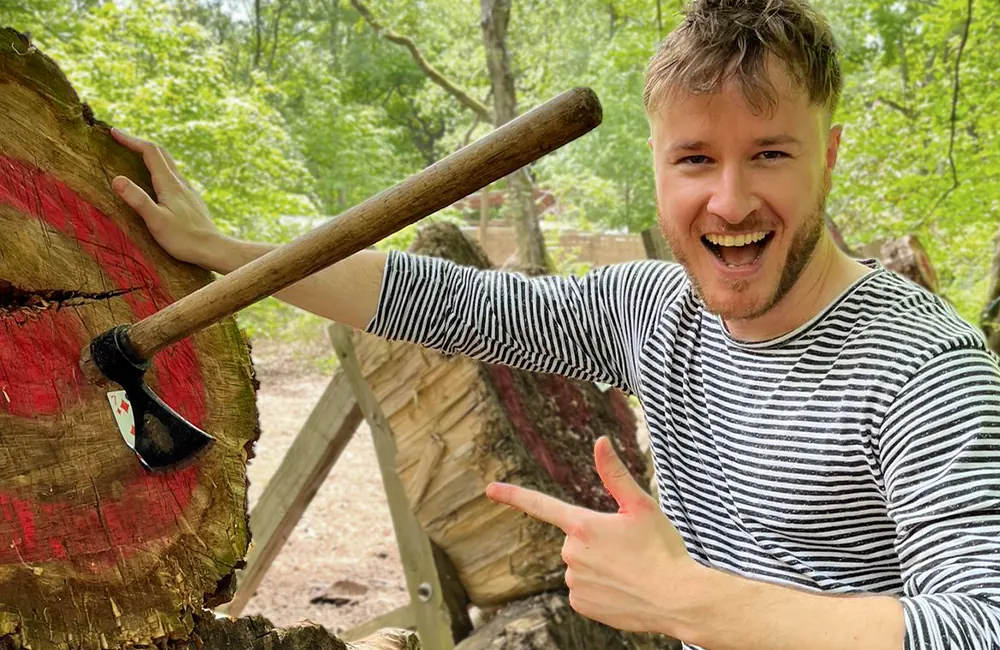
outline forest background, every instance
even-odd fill
[[[678,0],[24,0],[0,0],[0,23],[30,33],[36,45],[57,61],[99,119],[166,146],[204,197],[220,227],[234,236],[283,242],[427,166],[513,117],[574,86],[591,86],[603,101],[605,118],[598,130],[501,184],[510,194],[502,207],[477,216],[448,209],[435,219],[517,223],[522,265],[547,265],[556,272],[579,272],[586,266],[568,256],[545,256],[546,235],[556,227],[590,231],[638,232],[655,224],[655,200],[647,124],[641,102],[644,67],[659,41],[681,18]],[[916,234],[929,253],[940,280],[940,292],[972,323],[980,324],[1000,290],[1000,110],[1000,4],[992,0],[814,0],[831,22],[842,48],[846,87],[837,118],[846,128],[828,214],[853,249],[880,238]],[[251,337],[294,337],[315,329],[316,321],[271,299],[243,313],[241,321]],[[560,207],[537,216],[528,197],[533,188],[552,193]],[[413,233],[403,232],[382,246],[404,246]]]

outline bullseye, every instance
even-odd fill
[[[136,462],[132,474],[121,480],[121,488],[93,499],[96,485],[80,491],[83,501],[65,497],[42,501],[29,494],[0,492],[0,565],[86,559],[86,564],[106,565],[139,552],[143,543],[176,536],[178,520],[191,502],[198,483],[198,466],[166,474],[149,474]],[[117,289],[139,288],[121,295],[137,320],[151,315],[172,301],[158,272],[120,226],[57,178],[23,161],[0,155],[0,203],[39,221],[77,243],[81,252],[95,261]],[[40,310],[0,312],[0,412],[14,418],[28,418],[40,426],[48,424],[61,435],[73,436],[61,429],[67,425],[60,415],[80,404],[85,381],[78,368],[79,353],[91,336],[74,309],[52,307]],[[160,395],[194,424],[202,426],[207,414],[204,381],[192,343],[184,340],[154,360]],[[110,420],[108,436],[119,436]],[[46,287],[42,289],[69,289],[73,287]]]

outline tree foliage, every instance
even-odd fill
[[[58,60],[98,117],[166,145],[201,189],[219,222],[234,234],[280,241],[321,215],[334,215],[450,153],[493,127],[430,78],[406,48],[385,38],[348,0],[91,0],[0,0],[1,22],[32,33],[37,43]],[[830,211],[852,247],[912,232],[923,241],[942,280],[942,292],[974,323],[986,300],[1000,201],[1000,74],[1000,4],[984,0],[815,0],[833,24],[844,51],[846,87],[837,119],[846,126]],[[593,86],[605,105],[605,123],[595,132],[532,167],[534,184],[556,192],[562,209],[558,218],[580,227],[639,231],[655,223],[655,201],[646,119],[641,104],[644,67],[660,39],[679,19],[679,0],[514,0],[508,36],[519,111],[524,111],[573,86]],[[433,69],[482,105],[493,108],[478,3],[456,0],[366,0],[365,4],[382,28],[410,38]],[[290,315],[271,310],[271,329]]]

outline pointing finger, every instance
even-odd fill
[[[508,505],[536,519],[556,526],[568,533],[575,518],[578,508],[543,493],[513,485],[500,483],[492,483],[487,489],[486,494],[491,500]]]

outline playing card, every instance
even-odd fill
[[[135,424],[131,405],[126,397],[125,391],[120,390],[106,393],[115,419],[122,437],[130,448],[135,449]]]

